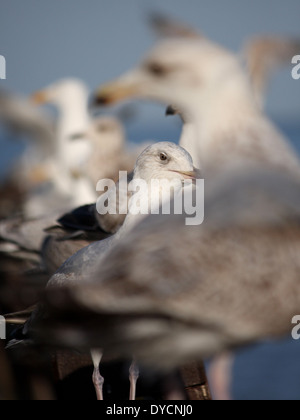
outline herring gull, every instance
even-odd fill
[[[97,198],[96,187],[99,180],[108,178],[116,181],[119,177],[119,171],[122,170],[131,172],[138,156],[146,146],[136,146],[129,149],[125,137],[124,129],[121,121],[114,117],[102,116],[94,118],[90,115],[88,103],[89,90],[81,80],[73,79],[63,79],[34,94],[32,98],[36,104],[51,104],[57,107],[59,111],[55,144],[55,153],[51,155],[43,165],[44,172],[48,173],[48,179],[53,182],[57,191],[71,199],[68,209],[64,206],[63,210],[69,210],[70,208],[95,202]],[[34,201],[31,206],[32,214],[35,214],[33,207],[38,207]],[[58,198],[55,202],[61,202]]]
[[[300,40],[294,38],[276,35],[256,35],[246,40],[239,54],[245,63],[251,78],[251,82],[257,102],[260,106],[264,105],[265,96],[268,83],[273,73],[279,68],[290,66],[291,58],[299,53],[300,45]],[[193,38],[204,38],[204,35],[189,25],[178,21],[159,13],[155,13],[150,16],[150,25],[160,37],[168,38],[172,37]]]
[[[96,192],[90,184],[83,170],[83,168],[92,152],[91,145],[87,138],[82,138],[73,140],[72,136],[77,133],[85,132],[89,126],[90,122],[90,117],[88,111],[88,98],[89,92],[87,87],[82,81],[75,79],[63,79],[42,90],[35,93],[32,97],[32,101],[37,105],[48,103],[57,107],[59,111],[54,149],[54,154],[50,155],[44,165],[50,180],[53,184],[55,189],[63,196],[69,197],[70,201],[70,207],[78,206],[95,201],[97,197]],[[35,202],[31,208],[34,215]]]
[[[138,158],[135,166],[133,180],[144,180],[147,184],[149,188],[138,196],[140,203],[147,202],[148,210],[153,212],[153,196],[157,197],[157,192],[151,183],[153,179],[170,181],[175,194],[185,188],[193,187],[193,181],[199,176],[199,172],[194,168],[192,159],[186,151],[173,143],[161,142],[148,147]],[[57,288],[63,288],[67,285],[88,284],[89,280],[93,278],[99,266],[105,258],[110,249],[114,248],[121,238],[126,238],[129,231],[133,230],[138,223],[146,217],[144,214],[135,214],[131,212],[131,208],[129,203],[129,211],[123,225],[115,235],[105,240],[93,244],[81,250],[68,260],[63,265],[50,280],[47,287],[48,290],[57,290]],[[100,374],[99,370],[99,366],[102,356],[102,352],[96,349],[102,346],[98,346],[92,352],[94,366],[93,381],[98,399],[103,399],[103,379]],[[130,398],[134,400],[136,382],[138,377],[138,371],[134,361],[130,369]],[[159,202],[154,202],[160,206],[164,197],[164,188],[169,188],[170,184],[166,185],[163,182],[159,187],[158,191],[159,195]],[[37,316],[36,312],[33,314],[33,321]],[[140,193],[136,191],[133,196]],[[170,201],[170,195],[167,195]]]
[[[264,105],[265,93],[270,79],[275,70],[281,67],[286,67],[290,65],[292,57],[299,53],[300,49],[300,40],[279,36],[270,36],[258,36],[254,37],[247,42],[244,47],[242,53],[245,59],[247,67],[249,71],[255,95],[259,104]]]
[[[204,38],[187,39],[183,38],[172,38],[161,42],[149,52],[138,66],[116,80],[99,88],[95,96],[95,104],[108,105],[130,98],[142,98],[172,104],[181,110],[187,122],[194,126],[195,136],[191,136],[190,143],[186,149],[191,153],[196,165],[202,167],[205,177],[208,172],[215,173],[234,161],[238,164],[240,158],[246,159],[250,162],[260,160],[277,167],[278,171],[299,172],[299,162],[293,149],[260,109],[256,101],[249,78],[234,54]]]
[[[141,152],[146,148],[146,144],[141,145],[137,145],[127,148],[127,142],[125,136],[125,131],[122,122],[113,116],[100,116],[94,118],[85,132],[75,134],[71,137],[75,140],[82,138],[88,138],[91,144],[92,152],[90,156],[87,160],[83,170],[91,181],[95,190],[99,180],[108,179],[115,181],[119,180],[119,172],[122,171],[132,172],[136,161]]]
[[[173,369],[195,358],[204,358],[264,339],[277,338],[291,333],[291,320],[299,310],[299,278],[300,264],[298,256],[300,248],[299,213],[300,181],[288,175],[263,167],[247,167],[246,161],[243,171],[234,169],[211,181],[206,181],[206,218],[203,225],[195,227],[186,227],[183,215],[155,218],[151,216],[119,242],[109,253],[91,282],[69,286],[59,302],[55,300],[55,291],[48,289],[47,309],[50,321],[42,325],[48,335],[55,319],[62,329],[73,330],[69,311],[76,313],[83,325],[73,322],[73,327],[82,341],[85,337],[91,346],[103,345],[104,350],[114,351],[123,356],[135,354],[137,361],[164,370]]]

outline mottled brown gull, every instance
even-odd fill
[[[51,329],[54,318],[66,329],[66,320],[71,322],[68,314],[70,302],[74,304],[72,313],[79,311],[82,327],[74,323],[75,332],[81,331],[79,343],[85,337],[93,347],[101,342],[104,348],[125,355],[135,354],[138,361],[163,369],[169,369],[179,366],[192,359],[210,356],[223,351],[264,339],[276,338],[290,333],[292,317],[299,312],[300,233],[299,229],[300,205],[300,182],[286,175],[262,168],[245,166],[243,171],[228,173],[220,179],[206,182],[206,219],[202,226],[186,227],[183,216],[149,218],[123,239],[111,251],[99,269],[93,283],[76,285],[66,291],[65,300],[55,301],[54,291],[49,289],[48,304]]]
[[[169,188],[170,183],[174,189],[174,193],[178,193],[185,188],[193,188],[193,181],[200,173],[194,168],[192,160],[189,154],[182,148],[172,143],[164,142],[160,142],[148,147],[140,156],[137,161],[134,171],[133,181],[143,180],[147,183],[148,189],[142,192],[138,199],[140,203],[147,202],[148,210],[154,211],[153,203],[159,206],[164,202],[164,188]],[[93,244],[77,253],[67,261],[63,265],[51,279],[48,284],[48,290],[67,287],[67,285],[86,284],[94,277],[99,265],[105,258],[110,249],[114,248],[121,238],[126,238],[129,231],[134,230],[136,224],[145,218],[146,214],[135,214],[131,212],[131,206],[129,203],[129,212],[121,229],[113,236],[105,240]],[[99,365],[102,355],[99,350],[93,350],[92,355],[94,366],[93,380],[95,387],[98,399],[104,398],[102,392],[103,380],[99,371]],[[135,385],[138,373],[134,362],[130,370],[131,390],[130,394],[132,400],[135,393]],[[169,180],[169,184],[162,183],[158,187],[153,187],[151,183],[154,180]],[[153,200],[157,195],[156,188],[158,188],[159,198],[158,202]],[[132,198],[141,192],[137,191],[133,193]],[[165,195],[170,201],[170,194]],[[35,313],[33,318],[37,317],[37,313]]]

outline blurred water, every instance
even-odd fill
[[[300,400],[300,341],[295,341],[290,338],[279,342],[261,344],[239,352],[234,363],[233,376],[232,395],[235,400]]]

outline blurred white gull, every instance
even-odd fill
[[[251,82],[243,68],[238,57],[198,35],[183,39],[181,33],[178,38],[164,41],[151,51],[139,67],[113,83],[105,86],[96,95],[95,102],[105,104],[129,98],[145,98],[174,104],[180,110],[184,120],[183,130],[180,142],[191,154],[197,166],[204,170],[205,177],[215,176],[229,165],[243,166],[248,163],[269,165],[277,171],[300,175],[299,163],[294,151],[261,111],[261,104],[257,102],[258,89],[254,92],[255,80],[260,77],[259,72],[253,72]],[[269,54],[276,56],[276,42]],[[249,51],[249,61],[251,56]]]
[[[71,171],[77,171],[85,162],[91,153],[91,147],[88,141],[84,139],[79,139],[75,142],[72,141],[72,136],[77,133],[85,132],[89,126],[90,122],[90,117],[88,111],[88,101],[89,91],[86,85],[81,81],[77,79],[63,79],[36,93],[32,96],[32,101],[38,105],[45,104],[51,104],[57,107],[59,115],[57,123],[56,134],[56,144],[55,144],[57,156],[56,157],[58,163],[62,166]]]
[[[48,103],[57,107],[59,114],[57,125],[54,149],[54,154],[47,159],[43,166],[48,174],[50,181],[54,183],[55,188],[59,194],[69,197],[70,201],[70,208],[93,202],[97,196],[88,179],[84,172],[85,165],[92,152],[92,147],[90,142],[85,138],[78,138],[74,140],[73,136],[79,132],[86,132],[90,124],[90,117],[88,111],[88,98],[89,92],[84,83],[76,79],[64,79],[34,94],[32,98],[33,102],[37,104],[43,104]]]
[[[148,188],[140,194],[140,191],[133,194],[132,206],[135,204],[134,196],[138,193],[137,199],[140,203],[147,202],[148,212],[154,211],[155,205],[160,206],[164,199],[164,189],[168,187],[168,193],[170,185],[174,188],[174,194],[179,193],[184,188],[193,188],[193,180],[200,176],[199,172],[194,168],[191,156],[182,148],[172,143],[164,142],[160,142],[148,147],[140,156],[137,160],[134,172],[133,180],[142,180],[146,181]],[[113,236],[100,242],[95,243],[83,249],[77,253],[66,262],[49,281],[48,285],[48,289],[55,289],[82,283],[88,283],[94,276],[109,250],[113,248],[118,243],[121,238],[126,238],[129,231],[133,230],[138,223],[147,216],[144,214],[133,214],[129,205],[129,212],[126,217],[124,224],[117,233]],[[103,379],[100,375],[99,370],[99,365],[102,355],[99,351],[93,349],[92,354],[95,368],[93,378],[98,399],[103,399],[102,387],[103,385]],[[134,362],[130,371],[131,393],[130,391],[131,399],[134,399],[135,389],[135,385],[138,373]],[[154,179],[163,181],[168,180],[169,184],[161,183],[159,187],[153,188],[151,181]],[[166,197],[170,200],[172,195],[166,193]],[[159,197],[158,201],[153,200]]]
[[[130,98],[143,98],[172,104],[182,111],[186,121],[195,127],[195,138],[191,137],[187,150],[192,154],[193,159],[204,171],[204,175],[220,171],[227,165],[233,162],[238,165],[241,158],[251,161],[264,161],[276,166],[278,170],[299,173],[299,162],[292,148],[259,108],[256,102],[248,77],[234,54],[204,38],[187,39],[175,38],[159,43],[136,68],[113,82],[100,87],[95,96],[95,104],[106,105]]]
[[[72,192],[72,202],[70,208],[89,203],[95,202],[97,197],[96,190],[97,183],[101,179],[107,179],[118,180],[120,170],[132,171],[137,157],[143,149],[138,146],[131,150],[127,150],[124,130],[121,122],[117,118],[102,116],[94,118],[89,114],[88,103],[89,90],[82,81],[75,79],[63,79],[33,95],[33,101],[37,104],[51,104],[56,106],[59,112],[54,155],[43,166],[48,166],[49,178],[53,180],[59,192],[69,197]]]
[[[263,107],[265,101],[266,91],[270,80],[274,72],[281,68],[290,66],[291,60],[293,56],[299,53],[300,47],[300,40],[278,35],[256,35],[248,39],[243,45],[239,54],[245,63],[250,74],[251,82],[254,92],[258,104]],[[200,32],[186,23],[180,22],[162,14],[155,13],[150,16],[150,25],[159,36],[164,38],[175,37],[200,39],[205,37]]]
[[[11,92],[0,90],[0,125],[11,138],[22,139],[26,138],[28,144],[23,154],[12,165],[6,181],[10,187],[14,186],[25,194],[37,185],[40,181],[42,174],[38,169],[40,162],[44,160],[53,153],[54,127],[53,121],[51,121],[46,113],[38,109],[26,98]]]
[[[87,138],[91,144],[92,152],[83,168],[85,172],[95,188],[99,180],[106,179],[110,179],[116,181],[119,179],[119,172],[122,171],[132,172],[137,158],[146,146],[144,145],[133,145],[129,148],[126,140],[124,128],[122,122],[116,118],[111,116],[98,116],[91,121],[86,131],[81,133],[79,132],[71,137],[75,140],[83,138]]]
[[[36,141],[36,146],[45,150],[44,157],[45,157],[47,153],[51,152],[53,146],[52,143],[54,132],[53,122],[49,121],[48,115],[43,112],[32,105],[31,101],[19,95],[0,90],[0,123],[6,126],[15,133],[27,134]]]

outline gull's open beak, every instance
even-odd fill
[[[41,90],[42,91],[38,91],[32,94],[30,98],[31,102],[32,102],[36,105],[40,105],[44,104],[48,102],[48,97],[46,92]]]
[[[137,81],[136,75],[134,72],[128,74],[117,80],[101,86],[96,92],[92,101],[92,106],[103,106],[112,105],[125,100],[130,99],[139,95],[139,87]]]

